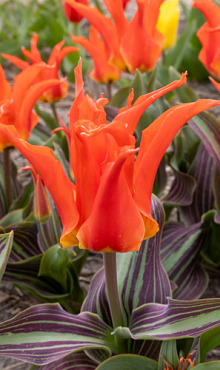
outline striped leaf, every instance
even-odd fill
[[[91,348],[101,348],[107,351],[111,356],[111,350],[114,350],[114,337],[111,333],[113,329],[106,324],[96,315],[89,313],[82,313],[75,316],[70,314],[65,311],[57,304],[47,304],[43,305],[36,305],[20,313],[12,319],[0,324],[0,355],[14,358],[23,361],[29,362],[36,365],[45,365],[60,359],[69,354]]]
[[[158,339],[160,340],[175,339],[186,337],[197,337],[208,330],[220,326],[220,299],[209,299],[190,301],[175,300],[168,298],[168,302],[166,305],[156,304],[147,304],[140,307],[133,311],[130,329],[130,333],[120,332],[120,328],[115,329],[117,334],[129,337],[130,336],[135,339]]]
[[[42,253],[46,252],[50,247],[54,245],[59,243],[60,237],[62,233],[62,230],[60,220],[57,214],[55,209],[53,209],[51,215],[48,220],[44,223],[37,221],[37,228],[38,230],[37,239],[39,247]]]
[[[175,176],[168,194],[162,199],[163,203],[167,206],[176,206],[174,205],[188,206],[192,203],[193,199],[193,195],[195,191],[196,187],[196,183],[195,179],[191,176],[187,174],[181,172],[177,172],[176,171]]]
[[[98,370],[123,370],[127,369],[132,370],[139,370],[143,369],[150,370],[157,370],[157,362],[146,357],[130,354],[122,354],[124,355],[120,355],[112,357],[107,360],[101,364],[95,369]]]
[[[4,231],[7,232],[14,231],[14,238],[12,251],[9,260],[10,263],[16,263],[35,256],[41,254],[37,241],[37,230],[36,226],[34,222],[23,222],[19,223],[15,223],[8,226],[4,227]]]
[[[189,120],[190,126],[202,140],[207,150],[211,155],[214,159],[215,165],[215,177],[214,184],[213,182],[215,199],[219,215],[220,213],[220,190],[219,183],[216,179],[220,178],[220,125],[219,121],[215,119],[212,115],[206,113],[202,113]]]
[[[164,370],[165,363],[164,360],[165,359],[168,363],[170,365],[174,368],[172,369],[177,369],[178,367],[179,362],[179,358],[177,353],[176,342],[175,340],[171,340],[167,341],[163,341],[160,352],[158,364],[158,370]]]
[[[42,366],[35,366],[35,365],[30,369],[33,370],[68,370],[72,369],[83,370],[91,370],[96,369],[97,365],[89,358],[82,352],[78,352],[80,353],[74,353],[66,356],[56,361],[46,365]]]
[[[7,262],[9,258],[12,247],[13,241],[13,231],[9,232],[11,233],[5,234],[1,234],[0,237],[0,282],[1,280],[6,268]]]
[[[173,297],[177,299],[183,299],[192,300],[200,297],[207,287],[208,281],[208,276],[205,270],[199,265],[199,255],[206,241],[207,234],[206,229],[203,228],[202,223],[198,223],[191,226],[183,226],[180,224],[171,222],[166,224],[162,235],[161,248],[161,254],[162,262],[171,280],[177,285],[177,289],[173,292]]]
[[[212,186],[213,188],[214,166],[214,160],[207,150],[202,141],[201,143],[191,167],[189,170],[189,175],[193,177],[196,181],[197,185],[193,197],[193,201],[191,205],[187,207],[180,207],[180,215],[182,220],[188,225],[195,223],[200,222],[202,215],[214,208],[214,196]]]

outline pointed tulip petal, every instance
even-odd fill
[[[123,170],[123,166],[126,160],[130,155],[134,155],[135,150],[129,150],[129,151],[122,153],[118,158],[111,166],[103,176],[93,207],[91,215],[81,227],[78,232],[77,237],[80,243],[79,245],[81,248],[85,248],[96,251],[108,251],[127,252],[139,249],[141,243],[145,232],[142,218],[134,202],[129,188],[126,181]]]
[[[205,110],[215,106],[220,105],[220,101],[208,100],[198,100],[197,102],[185,104],[172,108],[165,112],[152,123],[148,128],[143,131],[140,149],[135,166],[136,166],[135,171],[136,175],[134,183],[135,192],[134,197],[137,206],[144,215],[148,215],[150,212],[150,201],[152,190],[154,180],[158,166],[168,146],[180,128],[191,118],[195,115]]]
[[[0,92],[0,102],[5,99],[11,99],[12,91],[12,87],[6,79],[5,76],[4,71],[1,65],[0,66],[0,83],[1,87]]]
[[[84,98],[83,84],[82,73],[82,62],[81,57],[78,64],[74,71],[75,75],[75,98],[69,113],[70,121],[70,129],[71,131],[71,126],[75,124],[75,123],[79,118],[79,112],[78,107],[83,100]]]
[[[10,55],[6,54],[2,54],[2,57],[7,60],[14,64],[15,65],[20,69],[23,70],[29,67],[30,65],[29,63],[15,56]]]
[[[57,62],[57,58],[65,42],[65,40],[62,40],[62,41],[58,43],[53,47],[52,51],[48,60],[48,65],[52,65]]]
[[[78,48],[76,47],[66,46],[68,47],[65,47],[59,52],[57,60],[57,67],[59,68],[60,65],[62,61],[65,56],[71,53],[77,52],[78,50]],[[49,60],[48,63],[49,65]]]
[[[32,145],[18,138],[20,136],[14,126],[7,126],[0,124],[0,132],[8,138],[12,143],[27,159],[33,166],[38,173],[48,189],[56,204],[61,217],[64,229],[61,239],[65,240],[64,247],[68,246],[77,245],[78,241],[75,237],[74,229],[78,222],[79,217],[74,198],[74,185],[66,175],[62,167],[61,163],[57,161],[53,153],[50,148]]]
[[[52,80],[48,80],[40,82],[34,85],[27,93],[23,100],[21,110],[20,108],[19,117],[19,121],[21,122],[22,128],[23,129],[28,131],[29,133],[33,128],[33,123],[31,119],[31,113],[37,100],[41,95],[42,93],[52,87],[54,87],[62,83],[62,81],[53,79]]]
[[[186,73],[182,73],[181,79],[179,80],[174,81],[168,85],[158,90],[145,95],[139,97],[131,108],[130,109],[128,105],[128,109],[123,108],[119,112],[115,120],[124,122],[126,125],[128,133],[132,135],[133,134],[137,124],[142,114],[147,108],[147,107],[160,97],[171,91],[176,88],[186,83],[186,77],[187,73],[185,72]]]

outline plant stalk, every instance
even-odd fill
[[[56,106],[54,102],[53,102],[49,105],[51,105],[51,107],[54,117],[56,125],[56,129],[58,127],[60,127],[59,121],[56,109]]]
[[[106,284],[108,300],[112,319],[114,330],[118,327],[125,327],[124,323],[120,299],[118,288],[117,280],[116,257],[116,253],[112,253],[104,252],[103,256],[105,275]],[[127,353],[126,346],[126,340],[116,336],[116,342],[118,353]]]
[[[9,208],[12,203],[12,193],[10,175],[10,170],[11,166],[10,161],[10,149],[12,148],[7,148],[3,151],[4,161],[4,168],[5,184],[6,194]]]

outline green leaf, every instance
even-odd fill
[[[125,86],[121,88],[115,93],[115,94],[112,98],[110,102],[111,106],[117,107],[119,108],[123,107],[127,99],[130,92],[131,91],[130,86]]]
[[[208,352],[220,345],[220,326],[215,328],[214,328],[202,334],[200,338],[200,351],[201,361],[202,363],[205,359]]]
[[[22,222],[23,220],[23,209],[20,209],[10,212],[0,220],[0,225],[1,227],[5,227],[12,224]]]
[[[124,355],[120,355],[109,358],[96,368],[96,370],[123,370],[127,369],[132,370],[139,370],[143,369],[150,370],[157,370],[157,362],[146,357],[136,355],[128,354],[122,354]]]
[[[71,262],[75,255],[72,249],[68,248],[64,249],[58,245],[54,245],[47,250],[44,254],[41,260],[41,263],[39,271],[39,276],[49,277],[60,283],[65,291],[68,292],[68,266]]]
[[[9,258],[13,243],[13,236],[14,234],[12,230],[10,233],[6,234],[1,234],[0,237],[0,282],[1,280],[3,275],[5,271],[8,259]]]
[[[50,130],[51,131],[55,129],[56,127],[57,129],[57,123],[54,118],[52,118],[51,114],[47,113],[47,112],[40,109],[38,105],[39,104],[35,104],[35,110],[39,117],[41,117],[47,126]]]
[[[188,48],[188,45],[192,37],[196,30],[196,21],[192,21],[183,33],[178,39],[175,45],[168,51],[166,55],[165,62],[167,66],[172,66],[176,69],[179,69],[179,67]]]
[[[158,366],[158,370],[164,370],[165,362],[164,364],[163,358],[175,369],[177,369],[179,362],[179,358],[177,352],[176,344],[176,340],[172,340],[168,341],[163,341],[162,344],[160,351],[159,358]]]
[[[197,365],[192,369],[194,370],[219,370],[220,366],[220,361],[214,361],[212,362],[204,363]]]
[[[175,93],[176,93],[181,103],[189,103],[198,100],[198,97],[193,90],[186,85],[182,85],[184,86],[178,87],[179,88],[175,89]],[[175,80],[180,78],[181,74],[171,65],[169,68],[169,72],[171,80]]]

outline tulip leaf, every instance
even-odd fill
[[[216,268],[220,265],[220,242],[219,238],[220,228],[220,224],[215,222],[215,219],[216,211],[213,210],[208,212],[203,216],[203,222],[207,227],[208,231],[209,231],[206,239],[205,244],[203,249],[206,254],[207,257],[214,262]]]
[[[101,364],[95,369],[98,370],[122,370],[126,369],[133,370],[138,370],[142,369],[151,370],[157,370],[157,362],[146,357],[130,354],[124,354],[116,356],[115,356],[108,359]]]
[[[160,352],[158,364],[158,370],[164,370],[165,362],[164,364],[163,358],[169,363],[172,368],[176,369],[178,368],[179,360],[179,359],[176,346],[176,340],[170,340],[168,341],[163,341]]]
[[[130,328],[130,334],[133,339],[157,339],[161,340],[176,339],[186,337],[197,337],[208,330],[220,326],[220,299],[208,299],[189,301],[184,301],[167,298],[168,302],[166,305],[152,303],[143,305],[133,311]],[[115,335],[120,335],[120,328],[115,329]]]
[[[56,244],[58,244],[61,236],[62,231],[60,219],[59,219],[55,209],[52,209],[52,212],[48,220],[44,223],[37,221],[37,228],[38,230],[37,239],[39,247],[42,253],[46,252],[50,247]]]
[[[5,215],[0,221],[0,226],[3,227],[7,227],[9,225],[16,223],[22,222],[23,220],[23,209],[19,209],[12,211]]]
[[[188,121],[190,126],[196,133],[201,139],[206,148],[210,155],[214,158],[215,166],[215,176],[213,184],[213,188],[215,199],[216,204],[219,215],[220,215],[220,189],[219,184],[216,180],[220,178],[220,123],[211,115],[206,113],[202,113]]]
[[[30,370],[68,370],[72,369],[89,370],[95,370],[97,366],[93,361],[82,352],[77,352],[68,355],[58,360],[46,365],[40,366],[32,366]]]
[[[194,223],[200,222],[202,215],[204,214],[214,207],[213,183],[214,169],[214,160],[213,158],[206,149],[203,143],[201,142],[198,150],[190,169],[189,168],[188,174],[193,177],[196,181],[197,185],[195,191],[193,195],[193,201],[189,207],[180,207],[179,209],[181,218],[186,224],[190,225]]]
[[[171,280],[177,285],[177,289],[173,292],[173,297],[177,299],[183,299],[192,300],[200,297],[207,287],[208,281],[208,275],[199,263],[199,255],[206,241],[207,233],[203,227],[201,222],[190,226],[186,226],[176,223],[171,222],[166,224],[162,235],[161,248],[161,256],[162,262]]]
[[[52,118],[51,114],[50,114],[45,111],[40,109],[38,105],[39,104],[35,104],[35,110],[39,117],[41,117],[49,129],[51,131],[55,129],[56,127],[57,129],[57,123],[54,118]]]
[[[202,334],[200,338],[200,350],[201,362],[203,362],[208,352],[220,345],[220,327],[216,327]]]
[[[9,233],[0,235],[0,282],[1,280],[3,275],[5,271],[7,263],[9,258],[13,243],[13,231],[12,231]]]
[[[167,53],[165,59],[165,64],[168,66],[172,65],[175,69],[179,69],[179,67],[181,63],[188,48],[188,45],[192,37],[196,30],[196,22],[192,21],[186,29],[178,39],[176,43]]]
[[[114,337],[111,333],[113,329],[107,325],[96,315],[89,313],[82,313],[78,315],[72,315],[63,310],[58,304],[45,304],[31,307],[16,316],[12,319],[0,324],[0,355],[11,357],[22,361],[26,361],[36,365],[45,365],[60,359],[71,353],[78,352],[91,348],[101,348],[111,355],[111,350],[115,350],[114,345]]]
[[[37,229],[35,223],[24,221],[26,222],[12,224],[3,228],[2,231],[5,232],[9,232],[12,230],[14,231],[14,235],[13,246],[9,259],[9,263],[16,263],[35,256],[41,254],[40,250],[37,243]]]
[[[195,370],[218,370],[220,366],[220,361],[214,361],[206,363],[202,363],[198,365],[197,365],[192,369]]]
[[[158,196],[162,193],[166,185],[167,181],[166,164],[165,157],[163,157],[161,161],[157,170],[157,171],[154,182],[153,189],[153,193]]]
[[[120,88],[116,93],[115,93],[110,102],[111,106],[119,108],[123,107],[123,106],[125,103],[131,90],[130,87],[130,85]]]
[[[181,172],[177,172],[176,171],[175,176],[168,194],[163,198],[162,199],[163,202],[165,207],[168,206],[180,205],[181,206],[188,206],[192,204],[193,199],[193,195],[195,191],[196,187],[196,180],[191,176],[187,174]]]

